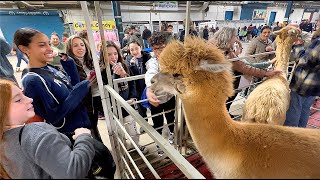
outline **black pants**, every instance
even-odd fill
[[[147,117],[147,109],[143,107],[140,103],[137,104],[138,108],[138,111],[140,115],[144,118]]]
[[[239,87],[240,79],[242,77],[236,77],[234,82],[233,84],[235,92],[233,96],[229,97],[226,102],[227,103],[226,105],[228,112],[229,110],[231,105],[234,100],[239,92],[239,90],[235,90]],[[234,116],[230,114],[231,118],[234,118]],[[239,74],[235,74],[235,76],[241,75]]]
[[[103,112],[102,104],[100,95],[95,97],[93,97],[93,112],[88,112],[88,115],[91,122],[92,128],[93,137],[101,142],[103,142],[102,141],[98,128],[98,116],[99,112]]]
[[[175,97],[172,97],[168,102],[161,104],[157,107],[155,107],[150,104],[150,106],[151,114],[154,115],[160,113],[164,111],[169,111],[167,110],[175,109]],[[160,116],[152,117],[153,123],[154,124],[153,126],[155,129],[164,125],[164,119],[163,115],[158,115]],[[168,124],[170,124],[174,122],[175,118],[175,110],[165,114],[167,121]],[[174,130],[174,124],[168,126],[171,133],[172,132],[173,134]],[[162,134],[162,129],[164,128],[161,128],[156,131],[160,134]]]

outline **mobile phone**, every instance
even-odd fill
[[[59,53],[57,54],[61,57],[65,55],[66,56],[68,55],[65,53]]]
[[[90,72],[90,79],[95,76],[96,76],[96,72],[94,70]]]

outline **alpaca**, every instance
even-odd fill
[[[151,80],[152,84],[151,88],[155,93],[162,92],[169,92],[177,95],[181,98],[183,106],[185,110],[187,125],[190,131],[191,136],[196,146],[211,172],[217,178],[320,178],[320,130],[278,126],[263,124],[239,122],[232,120],[225,105],[227,98],[233,95],[233,76],[231,72],[231,62],[225,59],[223,53],[215,45],[205,42],[205,40],[198,38],[187,37],[183,44],[176,40],[168,44],[159,57],[160,73],[156,74]]]
[[[276,40],[277,49],[276,50],[276,58],[275,69],[282,70],[282,74],[273,76],[268,78],[254,89],[250,94],[247,99],[244,105],[243,110],[243,115],[241,121],[246,122],[253,122],[270,124],[283,125],[286,118],[286,113],[289,107],[290,99],[289,84],[287,80],[287,70],[291,52],[293,42],[296,36],[302,32],[294,26],[287,26],[274,33],[277,35]]]

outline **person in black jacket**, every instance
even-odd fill
[[[208,25],[205,25],[205,28],[203,30],[203,38],[207,40],[209,39],[209,34]]]
[[[150,38],[152,33],[151,32],[145,25],[144,29],[145,28],[142,34],[143,41],[144,43],[144,47],[147,48],[149,47],[148,40],[148,38]]]
[[[193,28],[192,22],[190,19],[189,34],[192,36],[198,36],[197,30],[196,32]],[[187,20],[184,20],[184,28],[186,28],[180,32],[179,40],[182,42],[184,42],[185,34],[185,30],[187,27],[185,27],[186,25],[185,21]]]
[[[129,47],[129,53],[126,57],[126,63],[130,69],[130,72],[131,70],[133,76],[144,74],[146,73],[146,63],[151,57],[150,53],[143,51],[141,46],[138,41],[134,40],[133,40],[128,43]],[[141,101],[141,96],[146,86],[143,78],[138,80],[135,80],[137,95],[137,99]],[[147,116],[146,111],[147,113],[147,109],[145,108],[139,103],[138,105],[138,109],[139,113],[142,117],[146,117]]]

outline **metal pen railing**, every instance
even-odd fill
[[[149,123],[144,120],[142,116],[125,101],[111,86],[107,85],[105,85],[105,89],[109,92],[111,96],[113,96],[116,100],[135,120],[140,126],[144,128],[146,133],[153,139],[166,154],[188,178],[197,178],[204,179],[203,175],[198,172],[181,154],[170,145],[168,141],[163,138]],[[115,120],[117,124],[130,140],[139,154],[150,169],[151,165],[146,159],[143,154],[140,150],[136,145],[130,136],[126,131],[125,133],[125,129],[119,120],[115,117],[114,116],[114,120]],[[154,172],[153,171],[153,176],[154,174],[156,178],[158,173]],[[123,142],[119,138],[118,141]]]

